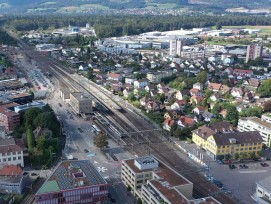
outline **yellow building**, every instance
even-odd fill
[[[239,154],[239,158],[246,157],[250,158],[254,152],[256,156],[262,149],[262,145],[263,141],[261,136],[259,132],[257,131],[242,132],[238,132],[227,122],[217,122],[209,125],[205,125],[197,129],[192,132],[192,140],[195,144],[201,148],[206,150],[207,154],[215,160],[219,158],[225,158],[228,154],[232,158],[236,158]]]

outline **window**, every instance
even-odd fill
[[[5,159],[4,157],[3,162],[6,162],[6,158]]]
[[[22,159],[21,158],[21,156],[18,156],[18,160]]]
[[[13,161],[17,160],[16,159],[16,157],[13,157]]]
[[[11,161],[11,157],[10,158],[9,156],[8,161]]]

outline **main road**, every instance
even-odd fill
[[[120,103],[117,105],[121,106],[121,110],[111,109],[105,101],[112,101],[112,96],[108,94],[101,88],[93,84],[89,84],[86,88],[86,80],[82,83],[75,78],[74,74],[70,72],[67,68],[60,63],[51,59],[47,56],[36,51],[13,34],[10,33],[18,42],[21,48],[25,51],[26,55],[35,60],[38,67],[43,71],[53,73],[57,79],[76,91],[85,91],[97,98],[95,99],[110,109],[106,114],[115,120],[128,134],[123,139],[126,144],[125,148],[130,151],[139,156],[143,156],[151,154],[155,156],[172,167],[178,172],[194,183],[193,194],[194,198],[204,197],[212,195],[222,203],[228,203],[226,204],[236,203],[236,201],[224,194],[220,192],[218,188],[213,184],[205,179],[198,171],[203,171],[203,168],[196,167],[188,163],[184,157],[180,158],[173,144],[170,143],[165,136],[150,123],[143,118],[133,113],[123,104]],[[100,94],[102,94],[103,100],[101,100]]]

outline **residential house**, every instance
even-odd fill
[[[177,91],[175,95],[175,96],[177,100],[183,100],[183,97],[186,96],[190,96],[190,90],[188,89],[183,89],[185,90]]]
[[[132,92],[133,94],[133,89],[131,89],[125,88],[123,91],[123,95],[125,98],[129,98],[128,97]]]
[[[253,70],[249,70],[239,69],[234,69],[233,71],[233,75],[239,76],[242,77],[252,77],[253,73]]]
[[[17,194],[21,195],[26,189],[26,188],[31,182],[28,172],[23,172],[23,170],[21,166],[15,165],[4,165],[0,170],[0,191],[9,194]]]
[[[213,158],[214,160],[219,159],[226,158],[229,154],[233,159],[237,153],[241,155],[245,153],[249,156],[254,152],[257,155],[261,151],[262,147],[262,137],[258,131],[242,132],[236,132],[231,125],[227,122],[217,122],[212,124],[202,126],[196,130],[192,131],[192,140],[195,144],[201,148],[205,149],[207,154]]]
[[[43,136],[49,139],[52,138],[52,131],[47,128],[41,128],[40,126],[38,127],[33,131],[35,139],[37,140],[39,137]]]
[[[149,93],[151,97],[154,97],[158,95],[158,91],[156,90],[150,90]]]
[[[144,88],[149,85],[149,80],[145,78],[146,79],[135,80],[134,83],[134,88]]]
[[[149,92],[152,90],[156,90],[155,85],[153,84],[148,84],[145,88],[146,91]]]
[[[171,106],[171,110],[179,110],[183,111],[184,107],[187,103],[187,101],[183,100],[178,100],[174,102]]]
[[[201,91],[203,90],[203,84],[202,84],[198,82],[194,84],[193,83],[193,88],[196,89],[197,89]]]
[[[5,70],[5,75],[8,76],[9,79],[17,79],[17,72],[15,67],[7,67]]]
[[[106,76],[108,76],[108,80],[111,81],[111,80],[114,81],[121,81],[122,79],[122,78],[121,74],[114,73],[110,73]]]
[[[242,98],[244,94],[244,88],[242,87],[233,87],[231,91],[231,95],[236,98]]]
[[[208,85],[208,89],[214,92],[219,92],[221,88],[222,84],[214,83],[209,83]]]
[[[186,116],[181,116],[177,122],[179,127],[183,128],[186,127],[191,127],[195,125],[195,123],[194,118],[193,118]]]
[[[173,119],[174,120],[179,118],[182,114],[182,112],[177,110],[169,110],[171,111],[167,111],[164,115],[164,118],[169,119]]]
[[[226,109],[222,109],[219,114],[220,115],[225,119],[227,115],[227,110]]]
[[[231,88],[226,85],[222,85],[220,89],[220,92],[223,94],[229,93],[231,89]]]
[[[199,96],[192,96],[190,99],[190,103],[194,103],[197,105],[203,104],[202,103],[204,99],[203,97]]]
[[[155,100],[151,97],[148,97],[146,96],[140,99],[140,105],[144,107],[145,107],[148,102],[150,101],[154,101]]]
[[[209,122],[216,117],[215,116],[213,113],[212,113],[205,110],[201,115],[204,119],[205,122]]]
[[[172,126],[175,124],[175,121],[169,118],[167,118],[163,123],[163,129],[170,131]]]
[[[254,100],[254,96],[250,91],[246,91],[243,97],[243,102],[248,103],[254,102],[255,98]]]
[[[125,83],[130,84],[134,84],[134,82],[136,79],[132,77],[125,77]]]
[[[210,100],[214,102],[220,101],[222,98],[221,94],[219,93],[215,93],[210,96]]]
[[[199,89],[193,88],[191,89],[190,90],[190,95],[193,96],[203,96],[204,95]]]
[[[197,114],[198,115],[202,114],[205,110],[205,107],[203,106],[197,106],[197,107],[193,109],[193,113]]]
[[[156,101],[148,101],[146,104],[145,108],[147,112],[152,111],[161,111],[166,107],[160,103],[162,102]]]

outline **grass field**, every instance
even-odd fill
[[[253,26],[246,25],[242,26],[224,26],[222,27],[226,29],[229,28],[239,28],[254,29],[261,29],[261,34],[267,34],[267,35],[271,34],[271,26]]]

